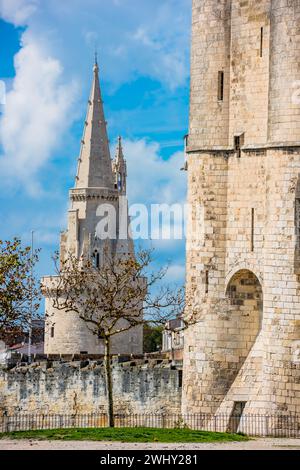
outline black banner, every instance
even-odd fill
[[[172,467],[177,465],[190,467],[206,465],[211,466],[221,461],[222,465],[227,463],[231,465],[235,462],[249,465],[257,462],[262,463],[265,459],[269,466],[274,458],[274,463],[286,465],[295,462],[298,466],[299,460],[299,451],[233,451],[229,450],[183,451],[170,450],[158,451],[146,451],[141,450],[135,451],[100,450],[86,451],[77,450],[71,451],[37,451],[0,451],[0,460],[3,469],[6,463],[11,465],[15,463],[23,467],[30,466],[31,469],[36,468],[42,469],[45,464],[48,467],[53,464],[57,465],[57,469],[61,463],[67,467],[73,466],[92,465],[92,470],[106,466],[118,467],[132,469],[143,467],[167,465]]]

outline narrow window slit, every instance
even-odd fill
[[[98,269],[99,267],[100,269],[100,255],[96,249],[93,255],[93,259],[94,257],[93,261],[94,267]]]
[[[209,288],[209,271],[207,270],[205,274],[205,292],[207,295]]]
[[[223,101],[224,97],[224,73],[223,71],[219,71],[218,74],[218,101]]]
[[[255,221],[255,210],[253,207],[251,210],[251,250],[253,253],[254,249],[254,239]]]
[[[263,48],[264,32],[264,28],[262,27],[261,26],[260,42],[260,57],[263,57]]]
[[[183,372],[182,370],[178,370],[178,388],[182,388],[183,376]]]

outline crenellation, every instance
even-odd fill
[[[35,414],[45,414],[45,408],[49,415],[56,414],[71,415],[93,413],[105,413],[107,406],[105,371],[103,361],[88,360],[74,361],[68,361],[65,355],[65,362],[44,360],[30,364],[22,363],[0,368],[0,387],[3,392],[0,403],[0,415],[6,414],[13,415],[18,413]],[[182,368],[180,362],[175,365],[168,360],[138,359],[134,361],[121,362],[113,360],[112,369],[115,391],[115,412],[127,414],[143,414],[158,413],[175,414],[180,413],[181,399],[180,375]]]

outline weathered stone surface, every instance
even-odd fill
[[[201,321],[187,331],[185,338],[183,400],[183,412],[232,412],[236,402],[243,402],[245,413],[258,412],[300,412],[300,357],[299,350],[300,339],[298,325],[300,314],[299,251],[300,224],[299,211],[300,151],[300,104],[294,101],[295,85],[300,79],[299,57],[300,45],[300,3],[287,0],[251,0],[247,1],[233,0],[193,0],[193,43],[192,50],[190,128],[188,148],[188,201],[193,208],[187,238],[187,291]],[[224,72],[224,100],[218,100],[218,74]],[[239,150],[235,144],[236,136],[242,136]],[[203,220],[199,220],[198,213],[203,214]]]
[[[105,374],[102,361],[93,361],[88,360],[73,362],[42,362],[29,365],[25,364],[10,368],[0,367],[0,413],[6,412],[10,414],[21,412],[38,414],[45,413],[53,414],[96,413],[106,412],[107,406],[106,395]],[[144,361],[135,359],[135,366],[129,362],[119,363],[116,359],[113,363],[113,373],[115,408],[116,413],[138,414],[147,413],[180,413],[181,403],[181,370],[174,367],[167,359],[159,363],[155,360]]]

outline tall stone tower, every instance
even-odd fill
[[[60,258],[63,262],[70,252],[79,259],[83,255],[90,258],[96,267],[100,269],[105,256],[126,256],[134,254],[133,242],[127,231],[125,235],[120,233],[119,222],[123,216],[127,217],[126,184],[127,170],[122,148],[121,138],[119,138],[115,161],[111,161],[110,152],[99,79],[99,68],[96,61],[93,71],[93,82],[86,117],[74,189],[70,189],[70,209],[68,213],[68,229],[61,234],[60,247]],[[45,306],[48,320],[46,325],[45,338],[45,352],[49,354],[74,354],[79,353],[100,354],[104,352],[104,346],[102,340],[93,335],[77,314],[53,309],[53,300],[47,296]],[[111,338],[111,350],[113,354],[141,354],[143,350],[143,326],[139,326]],[[99,208],[105,208],[106,204],[113,208],[116,215],[115,221],[116,237],[103,238],[98,236],[97,227],[104,214]],[[43,279],[42,284],[50,286],[54,279],[50,277]]]
[[[300,412],[300,157],[300,2],[296,0],[193,0],[190,123],[187,151],[188,161],[188,200],[192,207],[187,244],[187,282],[188,310],[196,312],[199,321],[186,331],[184,358],[183,409],[185,413],[201,412],[234,414]]]

